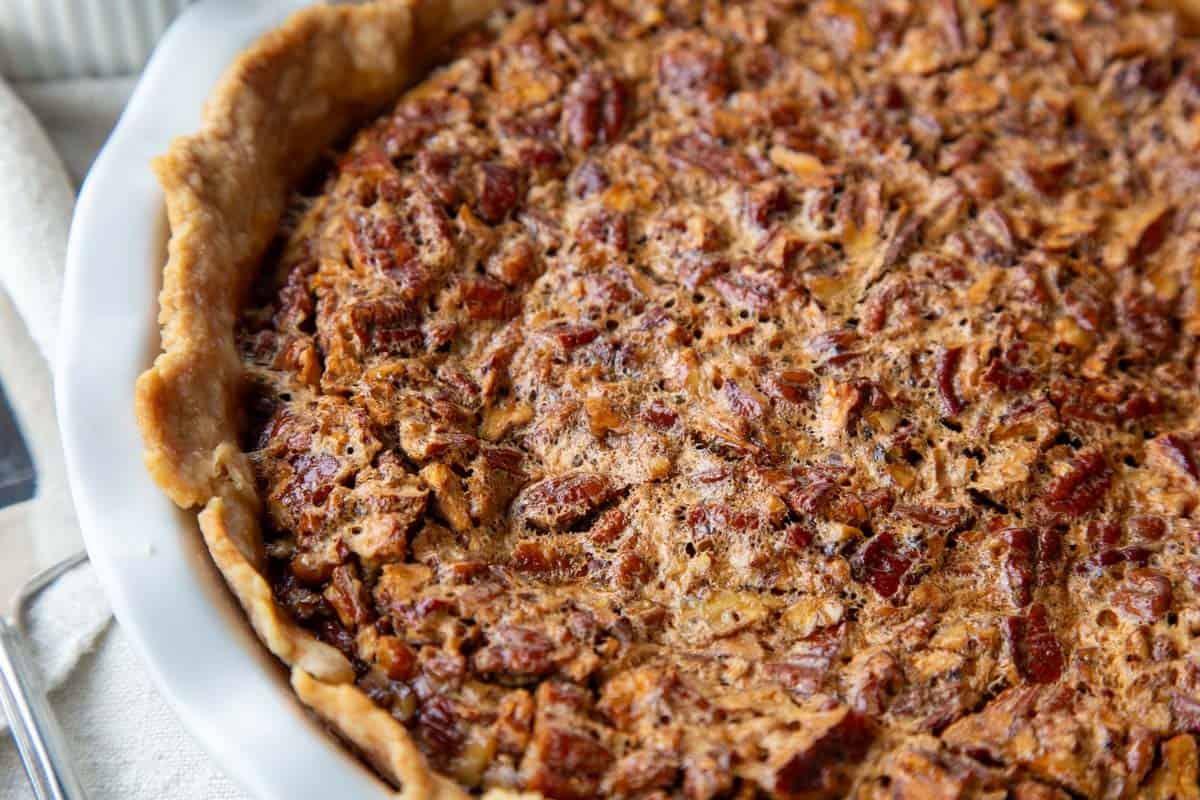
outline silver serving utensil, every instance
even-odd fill
[[[81,800],[86,796],[74,770],[64,736],[30,657],[23,626],[25,609],[38,593],[63,574],[86,560],[86,553],[79,553],[33,577],[17,592],[8,615],[0,615],[0,704],[6,715],[27,776],[38,800]],[[27,447],[19,430],[6,397],[0,387],[0,508],[29,500],[36,492],[36,473]]]

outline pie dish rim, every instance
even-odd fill
[[[237,528],[248,520],[252,529],[259,510],[248,467],[240,463],[231,416],[216,414],[209,417],[225,423],[225,429],[204,453],[203,465],[180,465],[177,454],[168,458],[167,467],[185,474],[172,476],[164,475],[158,462],[160,480],[182,505],[206,505],[201,521],[212,554],[249,613],[262,639],[279,657],[293,666],[293,686],[304,701],[331,720],[346,736],[366,748],[380,737],[371,731],[355,733],[352,722],[368,718],[376,710],[353,685],[347,662],[326,646],[285,620],[261,576],[245,573],[257,561],[252,546],[240,545]],[[406,796],[459,796],[462,791],[430,771],[409,741],[406,732],[389,718],[380,721],[381,730],[388,729],[390,742],[397,727],[404,752],[384,754],[383,772],[402,779]],[[152,444],[156,429],[171,428],[155,420],[157,371],[151,370],[151,379],[144,379],[140,390],[143,431],[149,430]],[[195,164],[168,164],[159,170],[168,185],[168,198],[189,183],[189,177],[200,173]],[[189,363],[188,368],[214,368],[203,357],[215,355],[213,346],[202,352],[183,352],[186,357],[199,359]],[[179,156],[185,159],[189,156],[185,148],[175,150],[167,161]],[[238,65],[255,61],[253,51],[238,61]],[[173,430],[183,431],[177,412]],[[429,0],[423,7],[437,7],[437,0]],[[168,345],[168,357],[175,347]],[[218,91],[218,110],[222,104]]]

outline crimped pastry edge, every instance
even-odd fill
[[[237,443],[237,405],[241,368],[232,337],[241,297],[275,231],[289,190],[310,170],[321,153],[419,77],[433,51],[455,33],[479,21],[498,5],[498,0],[377,0],[357,6],[317,6],[300,12],[250,46],[227,71],[206,104],[201,131],[178,139],[153,165],[163,188],[171,234],[159,302],[162,351],[136,383],[136,414],[145,445],[144,461],[154,480],[182,509],[199,508],[199,525],[211,555],[264,645],[290,669],[290,684],[299,699],[368,760],[408,800],[444,800],[469,797],[460,785],[431,769],[404,727],[370,700],[354,683],[348,659],[292,622],[280,608],[260,570],[265,562],[258,520],[261,504],[247,458]],[[1189,32],[1200,30],[1200,0],[1157,0],[1154,5],[1176,11]],[[483,794],[484,800],[537,800],[542,794],[494,789]]]
[[[291,188],[311,170],[323,152],[421,76],[435,50],[456,32],[482,20],[497,5],[496,0],[380,0],[360,5],[319,5],[299,12],[255,42],[228,69],[206,103],[200,132],[176,139],[153,166],[161,184],[171,233],[159,302],[162,351],[137,381],[134,406],[145,446],[144,461],[155,482],[183,509],[199,509],[199,525],[210,554],[264,645],[291,670],[291,684],[298,698],[355,748],[406,798],[436,800],[467,797],[462,787],[431,769],[402,724],[378,707],[354,683],[354,670],[344,655],[295,624],[279,606],[262,572],[266,561],[258,519],[262,507],[248,459],[238,444],[238,411],[243,369],[234,344],[234,328],[243,295],[276,231]],[[487,798],[536,797],[493,790]]]

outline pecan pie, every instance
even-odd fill
[[[203,131],[178,143],[160,163],[173,233],[162,301],[164,351],[137,393],[151,471],[179,504],[196,507],[211,552],[265,643],[289,666],[296,693],[407,796],[683,797],[1196,797],[1200,711],[1200,49],[1174,13],[1133,2],[563,0],[545,3],[386,3],[308,11],[253,48],[219,88]],[[401,95],[434,57],[444,65]]]

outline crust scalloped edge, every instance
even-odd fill
[[[493,0],[380,0],[356,5],[318,5],[299,12],[254,43],[224,74],[205,106],[201,130],[177,139],[153,165],[163,189],[171,235],[159,301],[162,351],[136,384],[136,411],[145,446],[144,462],[155,481],[180,507],[198,509],[200,529],[214,561],[262,641],[290,670],[298,698],[365,757],[407,800],[465,798],[463,789],[431,769],[404,727],[355,686],[353,667],[344,655],[298,626],[277,603],[263,572],[266,561],[258,519],[262,506],[247,456],[238,445],[238,413],[243,371],[235,346],[234,328],[243,296],[276,230],[291,188],[313,168],[324,152],[421,76],[438,48],[457,32],[484,19],[497,3]],[[487,793],[496,800],[534,797],[503,792]]]

